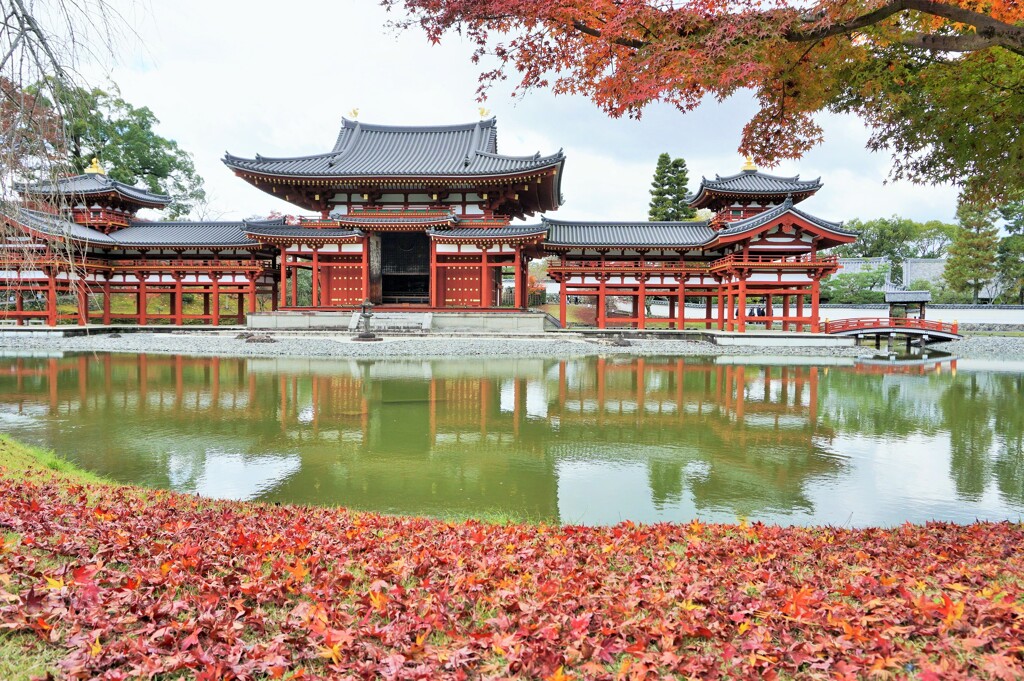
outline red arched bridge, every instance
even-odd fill
[[[878,336],[894,334],[918,338],[925,342],[936,341],[948,341],[962,339],[957,322],[950,323],[912,318],[850,318],[826,321],[823,326],[824,333],[839,336]]]

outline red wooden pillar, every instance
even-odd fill
[[[287,307],[287,255],[285,246],[280,246],[280,263],[281,267],[280,280],[278,287],[280,291],[280,307]],[[275,300],[277,297],[275,294]]]
[[[647,294],[646,289],[646,275],[640,274],[638,301],[637,327],[642,330],[646,328],[646,298]],[[643,267],[643,256],[641,256],[641,267]]]
[[[363,242],[363,248],[361,258],[361,268],[363,287],[362,300],[366,301],[370,299],[370,278],[369,255],[371,240],[371,234],[365,234]]]
[[[563,272],[559,284],[560,288],[559,295],[559,318],[562,328],[567,328],[567,308],[566,279],[568,274]],[[599,322],[599,328],[601,325],[599,320]]]
[[[773,323],[772,319],[773,315],[773,298],[771,294],[765,294],[765,318],[766,316],[765,327],[767,331],[773,329]]]
[[[278,292],[279,288],[279,284],[278,280],[274,279],[271,282],[271,307],[272,311],[276,311],[278,309],[279,299]]]
[[[790,315],[789,295],[782,295],[782,302],[783,315],[782,330],[784,331],[788,331],[790,327],[790,322],[789,324],[788,318]]]
[[[488,265],[488,255],[487,250],[488,246],[482,244],[481,249],[480,282],[479,293],[479,307],[484,308],[489,306],[489,297],[491,289],[490,285],[490,271]]]
[[[212,320],[210,316],[210,293],[203,293],[203,311],[204,321],[210,321],[212,324]],[[213,275],[211,273],[211,283],[213,279]]]
[[[820,332],[819,321],[820,279],[816,274],[812,279],[811,290],[811,332],[816,333]]]
[[[602,271],[599,275],[599,290],[598,297],[597,322],[598,328],[606,328],[607,322],[606,287],[607,275],[603,270],[603,255],[602,258]]]
[[[173,323],[178,326],[183,325],[183,300],[182,277],[182,273],[178,272],[172,275],[174,280],[173,303]]]
[[[801,320],[797,322],[794,329],[798,332],[802,332],[804,327],[803,320],[803,310],[804,292],[800,291],[796,296],[796,317]]]
[[[717,299],[717,324],[718,330],[725,330],[726,326],[726,316],[725,305],[727,296],[725,287],[720,283],[716,291]]]
[[[257,276],[256,272],[251,272],[249,277],[248,286],[248,312],[250,315],[257,312],[257,284],[256,280]]]
[[[740,275],[737,293],[737,308],[738,324],[737,328],[740,333],[745,332],[746,312],[746,273]]]
[[[111,288],[109,280],[105,280],[103,286],[103,310],[102,323],[105,325],[111,325]]]
[[[668,317],[667,326],[670,330],[676,328],[676,307],[677,299],[670,296],[668,298]]]
[[[710,330],[712,327],[712,321],[711,321],[713,312],[712,307],[712,299],[710,295],[705,295],[705,329]]]
[[[315,308],[320,306],[320,271],[319,248],[314,245],[313,250],[311,286],[312,286],[311,297],[311,305]]]
[[[678,284],[678,318],[676,328],[680,330],[685,329],[685,279],[686,281],[685,273],[679,275],[680,276]]]
[[[245,294],[240,292],[236,294],[236,325],[241,325],[244,323],[245,305]]]
[[[77,317],[78,325],[85,326],[89,323],[88,296],[88,289],[84,280],[80,278],[75,281],[74,286],[76,294],[77,306]]]
[[[441,287],[439,273],[436,248],[437,244],[431,239],[430,246],[430,268],[429,291],[429,303],[431,308],[436,308],[440,307],[439,300]],[[431,387],[433,391],[434,384],[432,380]]]
[[[212,284],[211,303],[211,326],[219,326],[220,308],[220,304],[219,273],[213,272],[211,275]]]
[[[48,276],[47,285],[47,322],[48,326],[57,326],[58,319],[57,314],[56,267],[50,267],[47,271]]]
[[[23,292],[19,284],[15,289],[15,304],[16,318],[16,325],[21,327],[24,323],[24,320],[21,314],[24,310]],[[21,277],[21,272],[18,272],[19,280]],[[19,382],[21,378],[19,375]]]
[[[513,263],[514,281],[513,285],[514,289],[513,307],[520,309],[526,309],[528,301],[525,289],[527,284],[527,279],[524,275],[524,266],[521,254],[522,247],[516,244],[515,249],[515,254]]]
[[[144,272],[138,272],[136,276],[138,280],[138,290],[136,295],[137,301],[137,309],[138,325],[143,326],[147,325],[148,298],[146,282],[147,274]]]

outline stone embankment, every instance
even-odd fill
[[[134,333],[116,337],[105,335],[73,337],[0,337],[0,352],[25,351],[147,352],[215,356],[296,356],[360,358],[498,356],[570,357],[604,354],[667,355],[689,356],[734,355],[835,356],[872,356],[878,352],[873,347],[807,348],[767,348],[755,346],[718,346],[698,340],[630,340],[626,346],[615,345],[615,341],[569,337],[515,338],[409,337],[389,338],[377,343],[352,342],[348,335],[300,336],[276,336],[273,343],[249,343],[246,338],[210,333]],[[932,345],[932,349],[964,357],[1024,359],[1024,337],[976,336],[956,342]]]

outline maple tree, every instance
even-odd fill
[[[779,0],[410,0],[383,0],[384,6],[405,8],[407,15],[394,23],[401,27],[420,26],[435,43],[451,30],[457,30],[475,43],[474,61],[484,63],[480,93],[512,71],[519,76],[518,90],[549,86],[557,94],[585,94],[611,116],[639,116],[645,104],[661,100],[689,112],[707,96],[723,99],[742,89],[752,89],[760,108],[744,128],[740,151],[769,166],[784,158],[797,158],[822,139],[822,130],[813,117],[823,111],[859,113],[874,132],[868,145],[894,152],[893,175],[921,182],[951,181],[963,185],[967,199],[1000,201],[1024,189],[1024,147],[1017,132],[1024,103],[1024,87],[1019,76],[1024,62],[1024,4],[1013,0],[820,0],[808,3]]]
[[[660,524],[601,527],[460,523],[322,508],[241,503],[113,485],[84,485],[39,468],[17,477],[0,473],[0,632],[20,632],[60,651],[59,673],[70,678],[319,679],[323,678],[466,679],[840,678],[1013,679],[1024,673],[1024,525],[1011,523],[905,525],[889,529],[808,528],[761,525]]]

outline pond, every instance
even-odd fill
[[[1019,519],[1024,515],[1024,363],[933,359],[874,364],[839,358],[640,358],[391,360],[207,358],[163,355],[60,354],[48,357],[0,356],[0,430],[20,440],[51,448],[85,468],[120,481],[221,498],[336,505],[388,513],[495,517],[587,524],[703,520],[734,522],[739,518],[789,524],[884,525],[932,520]]]

